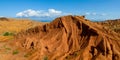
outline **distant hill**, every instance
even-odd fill
[[[109,20],[98,22],[97,23],[102,25],[110,29],[111,29],[120,34],[120,19],[116,19],[114,20]]]
[[[8,21],[10,20],[4,17],[0,17],[0,21]]]

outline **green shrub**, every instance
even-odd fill
[[[19,53],[19,51],[18,50],[14,50],[12,54],[14,55]]]
[[[46,56],[45,55],[44,60],[48,60],[48,57]]]
[[[7,50],[11,50],[11,48],[4,48]]]
[[[28,53],[23,56],[25,57],[30,57],[28,56],[32,55],[32,53]]]
[[[5,36],[13,36],[14,34],[10,32],[6,32],[2,35]]]

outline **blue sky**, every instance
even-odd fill
[[[68,15],[70,14],[75,15],[86,15],[87,18],[93,20],[100,20],[111,19],[115,19],[120,18],[120,0],[0,0],[0,16],[11,17],[16,17],[27,18],[31,18],[39,20],[44,20],[53,19],[59,16]]]

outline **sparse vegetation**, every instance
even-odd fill
[[[19,53],[19,51],[18,50],[14,50],[12,54],[14,55]]]
[[[11,48],[4,48],[7,50],[11,50]]]
[[[22,31],[24,31],[32,27],[43,24],[44,23],[36,22],[32,21],[28,19],[19,19],[11,18],[7,18],[8,21],[0,21],[0,41],[13,40],[13,35],[18,33]],[[1,20],[1,19],[0,18],[0,20]]]
[[[10,32],[6,32],[2,35],[5,36],[13,36],[15,34]]]
[[[43,60],[48,60],[48,57],[46,55]]]
[[[32,55],[32,53],[28,53],[24,55],[24,57],[28,57]]]
[[[7,47],[5,46],[7,45],[2,46],[7,50],[11,50],[11,48]]]

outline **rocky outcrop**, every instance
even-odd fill
[[[97,23],[102,25],[108,28],[109,29],[113,30],[117,33],[120,34],[120,19],[115,19],[113,20],[109,20],[98,22]]]
[[[57,18],[55,20],[50,23],[40,26],[38,26],[34,28],[28,29],[27,31],[23,32],[20,33],[15,36],[16,40],[16,46],[17,46],[26,50],[36,50],[36,52],[32,54],[29,58],[29,60],[40,60],[44,59],[53,60],[120,60],[120,36],[116,33],[110,30],[106,29],[100,25],[97,24],[84,19],[84,17],[80,16],[65,16]]]

